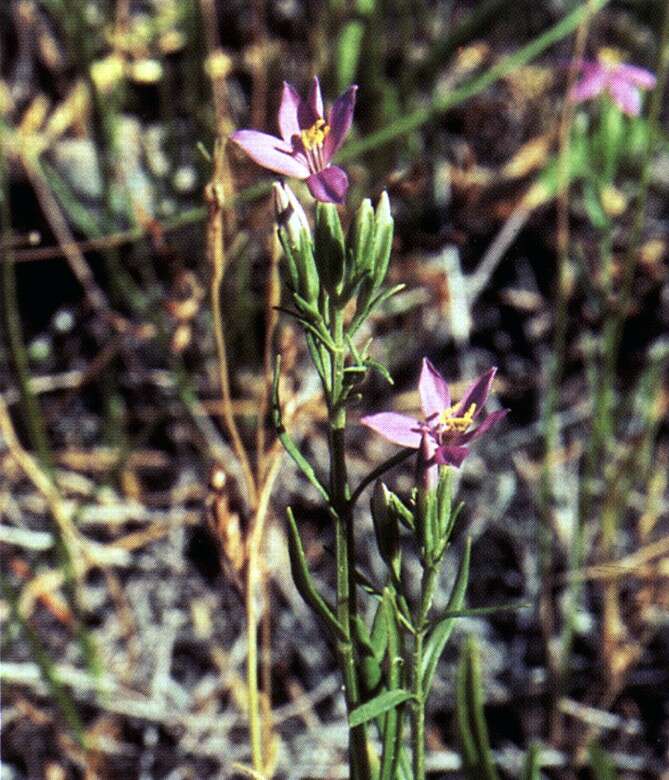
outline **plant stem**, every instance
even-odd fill
[[[434,594],[438,581],[440,569],[438,564],[428,563],[423,574],[420,607],[417,621],[411,667],[411,681],[414,698],[412,705],[412,734],[413,776],[414,780],[423,780],[425,776],[425,713],[426,697],[423,685],[423,658],[424,640],[428,626],[427,618],[432,605]]]
[[[349,504],[349,493],[345,454],[346,409],[343,401],[345,348],[343,312],[332,303],[330,315],[330,330],[336,347],[332,358],[331,390],[328,398],[331,472],[330,491],[336,514],[335,523],[336,582],[337,598],[337,617],[347,639],[337,643],[337,651],[343,676],[347,708],[350,713],[360,702],[360,695],[352,637],[351,623],[357,611],[354,571],[355,555],[355,544],[351,510]],[[351,777],[355,780],[368,780],[370,773],[366,728],[364,724],[350,729],[350,759]]]
[[[414,642],[412,662],[412,691],[414,698],[412,705],[412,732],[413,776],[414,780],[424,780],[425,776],[425,700],[421,675],[424,638],[425,633],[423,627],[418,627]]]

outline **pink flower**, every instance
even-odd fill
[[[363,417],[360,422],[394,443],[414,449],[424,448],[424,458],[436,465],[451,465],[459,467],[469,452],[468,443],[485,433],[497,422],[505,416],[508,410],[495,411],[483,417],[476,428],[469,430],[481,414],[489,394],[497,370],[494,366],[473,382],[459,402],[452,405],[448,384],[427,358],[424,358],[419,383],[419,391],[423,416],[422,421],[392,411]]]
[[[357,85],[351,86],[337,99],[325,119],[322,97],[318,77],[313,77],[306,102],[302,99],[291,85],[285,82],[278,117],[281,138],[254,130],[239,130],[230,137],[237,144],[257,163],[273,172],[305,180],[314,199],[324,202],[343,203],[348,187],[348,177],[342,169],[329,163],[342,144],[351,126],[355,102]]]
[[[656,78],[651,72],[639,67],[621,63],[603,57],[598,61],[585,61],[580,64],[581,78],[574,86],[570,94],[570,99],[577,103],[588,100],[606,92],[620,109],[624,113],[630,116],[639,116],[641,108],[641,90],[652,89],[656,83]]]

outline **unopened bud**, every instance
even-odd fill
[[[287,184],[274,183],[273,188],[274,206],[280,240],[286,255],[291,286],[307,301],[312,303],[318,300],[319,282],[313,254],[313,243],[310,225],[301,204]]]
[[[373,247],[372,251],[373,259],[372,274],[376,288],[380,287],[385,279],[387,272],[391,253],[394,229],[394,223],[391,212],[389,199],[386,190],[380,196],[375,213]]]
[[[383,482],[377,479],[371,499],[371,509],[377,544],[381,557],[397,576],[399,576],[400,562],[400,552],[398,519],[392,508],[390,498],[391,494]]]
[[[364,199],[358,208],[349,229],[347,244],[347,252],[352,260],[352,267],[349,275],[351,279],[360,276],[371,269],[373,262],[374,222],[374,213],[370,199]]]
[[[344,276],[345,254],[344,236],[337,208],[334,204],[318,202],[317,206],[315,236],[315,246],[316,262],[322,284],[330,294],[336,294]]]

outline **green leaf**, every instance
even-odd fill
[[[423,689],[426,695],[429,693],[438,663],[454,627],[456,617],[445,617],[438,621],[429,633],[425,646],[422,671],[423,681]],[[471,538],[468,536],[459,569],[447,607],[447,611],[453,611],[462,609],[468,584],[471,553]]]
[[[372,699],[353,710],[349,715],[348,721],[351,728],[361,725],[396,707],[414,696],[412,693],[404,689],[396,689],[385,691]]]
[[[463,752],[463,764],[466,777],[470,780],[499,780],[492,758],[483,708],[484,698],[480,675],[478,649],[474,637],[468,636],[462,648],[456,679],[456,714],[459,734]]]
[[[334,512],[328,491],[318,478],[311,464],[305,459],[288,433],[282,423],[281,409],[279,395],[280,356],[277,356],[273,381],[273,397],[272,410],[273,422],[278,437],[286,451],[308,480],[315,488],[328,507],[331,514]]]
[[[364,35],[364,23],[359,19],[352,19],[343,26],[337,42],[337,55],[335,60],[337,69],[337,81],[341,92],[354,81],[358,66],[361,50],[361,46]]]
[[[369,357],[365,359],[365,365],[370,368],[374,370],[378,373],[387,381],[389,385],[394,385],[394,381],[391,375],[388,370],[384,365],[377,361]]]
[[[288,545],[292,577],[299,592],[306,603],[319,615],[338,638],[346,641],[347,637],[337,619],[333,610],[326,602],[316,588],[313,578],[309,570],[304,550],[292,509],[288,507],[287,511],[288,521]]]
[[[385,654],[386,649],[388,642],[388,626],[386,617],[384,611],[384,601],[379,601],[373,620],[370,641],[375,657],[380,661]]]
[[[483,616],[493,614],[500,612],[529,608],[533,606],[530,602],[518,602],[508,604],[496,605],[488,607],[453,610],[447,610],[440,615],[439,619]]]

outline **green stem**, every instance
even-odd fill
[[[419,628],[416,633],[414,644],[412,662],[412,692],[414,696],[412,703],[412,741],[413,763],[413,780],[424,780],[425,776],[425,699],[421,675],[425,629]]]
[[[423,665],[424,640],[428,627],[428,615],[430,611],[440,571],[439,565],[429,564],[424,572],[421,589],[421,599],[415,635],[411,669],[412,692],[414,696],[412,707],[412,732],[413,774],[414,780],[425,780],[425,717],[426,693],[424,688],[422,671]]]
[[[336,611],[346,639],[338,641],[337,650],[343,677],[347,707],[349,713],[361,703],[352,637],[351,623],[357,612],[355,577],[355,541],[350,504],[345,452],[346,409],[343,400],[345,346],[343,312],[332,303],[330,321],[331,334],[336,346],[332,360],[330,391],[328,398],[331,472],[330,492],[336,513],[335,524],[336,583],[337,597]],[[366,728],[364,724],[351,729],[350,752],[351,777],[355,780],[367,780],[370,776]]]

